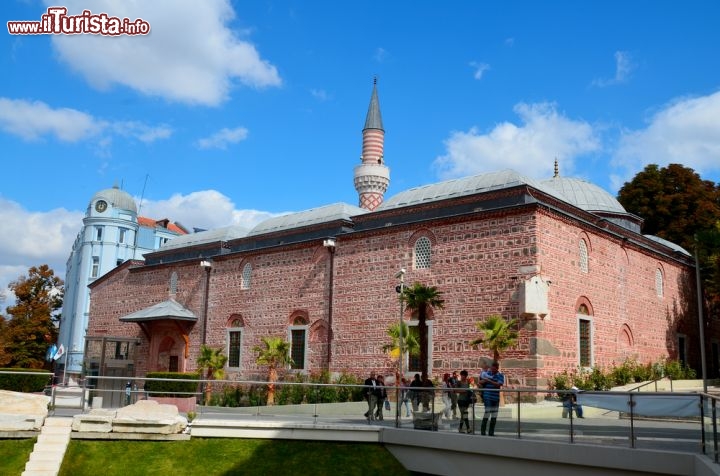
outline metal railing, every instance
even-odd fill
[[[79,382],[77,387],[51,386],[50,403],[52,409],[69,408],[78,413],[91,411],[94,399],[103,398],[103,402],[120,401],[120,407],[144,399],[156,399],[161,393],[144,390],[147,381],[191,382],[197,385],[197,392],[172,392],[179,397],[186,397],[193,402],[197,418],[235,420],[238,424],[269,418],[302,424],[312,423],[392,426],[409,430],[424,429],[442,432],[457,432],[461,420],[453,418],[453,411],[443,403],[443,388],[422,388],[430,397],[416,404],[401,401],[402,389],[386,386],[390,410],[380,406],[381,419],[367,419],[368,404],[364,397],[366,386],[299,382],[274,382],[275,405],[267,405],[268,381],[180,380],[96,376]],[[562,397],[567,391],[539,391],[535,389],[505,389],[501,391],[506,403],[499,408],[495,435],[507,438],[525,439],[702,453],[719,463],[717,416],[718,396],[700,392],[638,392],[634,390],[621,392],[577,392],[577,401],[583,408],[583,418],[579,419],[575,408],[564,407]],[[476,434],[486,412],[482,402],[483,393],[498,392],[494,389],[474,390],[478,400],[468,408],[471,435]],[[214,398],[209,402],[203,402],[202,386],[212,384]],[[74,390],[76,399],[66,398]],[[454,413],[459,417],[461,411],[458,407]]]

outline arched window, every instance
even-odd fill
[[[241,279],[241,289],[250,289],[251,283],[251,279],[252,267],[250,263],[246,263],[243,268]]]
[[[580,268],[583,273],[588,273],[589,269],[589,264],[588,249],[587,244],[583,238],[579,242],[579,264]]]
[[[431,260],[431,243],[428,238],[423,236],[418,239],[415,243],[414,248],[414,269],[426,269],[430,268]]]
[[[579,366],[587,368],[592,367],[592,322],[590,317],[588,308],[585,304],[581,304],[578,308],[577,312],[578,328],[578,346]]]
[[[664,282],[662,270],[659,268],[656,269],[655,278],[655,283],[656,293],[658,297],[663,297],[664,293],[663,289],[664,287]]]
[[[307,368],[307,360],[306,362],[307,352],[308,318],[303,314],[298,314],[292,318],[292,324],[288,330],[288,336],[291,347],[291,355],[292,361],[291,368],[297,370],[303,370]]]
[[[228,359],[227,364],[228,368],[234,368],[239,369],[241,365],[242,347],[242,338],[243,322],[241,316],[235,315],[229,319],[227,330],[227,351]]]

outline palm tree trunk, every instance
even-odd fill
[[[421,305],[418,310],[418,324],[420,352],[419,352],[421,364],[421,373],[429,376],[428,369],[428,340],[426,318],[426,305]]]
[[[212,385],[210,381],[208,381],[212,379],[212,370],[208,369],[206,376],[206,380],[208,380],[205,385],[205,404],[206,406],[210,404],[211,397],[212,393]]]
[[[267,406],[274,406],[275,386],[274,382],[277,380],[277,372],[275,368],[271,366],[269,369],[269,381],[267,399]]]

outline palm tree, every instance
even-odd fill
[[[510,347],[516,345],[518,338],[518,333],[514,328],[518,322],[517,319],[505,320],[501,315],[491,315],[484,321],[480,321],[476,322],[477,329],[482,333],[481,337],[470,342],[471,347],[477,346],[481,344],[486,348],[492,351],[494,360],[499,361],[501,353]]]
[[[418,340],[415,335],[410,334],[407,324],[398,322],[392,325],[386,330],[391,339],[391,343],[383,346],[383,351],[389,354],[394,359],[401,359],[406,354],[417,355],[419,348]],[[400,336],[402,335],[402,349],[400,349]],[[402,334],[399,332],[402,328]]]
[[[205,404],[207,405],[210,401],[212,390],[212,384],[208,380],[221,379],[224,377],[224,367],[227,361],[227,357],[222,354],[222,349],[219,348],[215,349],[203,344],[200,349],[200,354],[197,360],[198,371],[202,376],[203,370],[205,373],[205,377],[208,381],[205,385]]]
[[[262,337],[263,346],[255,346],[252,350],[258,354],[256,361],[257,365],[264,365],[268,367],[268,379],[269,383],[268,387],[267,402],[268,406],[274,405],[275,386],[274,383],[277,379],[277,369],[290,365],[293,361],[290,355],[291,344],[280,337]]]
[[[444,305],[441,292],[434,286],[426,286],[416,282],[411,286],[404,288],[401,298],[404,301],[406,308],[417,314],[418,320],[418,329],[420,352],[419,350],[420,358],[421,372],[428,376],[428,343],[427,326],[426,322],[429,309],[442,309]]]

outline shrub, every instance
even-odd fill
[[[198,391],[198,383],[193,381],[172,381],[175,380],[199,380],[199,376],[196,372],[190,373],[168,372],[150,372],[146,374],[146,378],[151,379],[167,379],[165,380],[149,380],[145,381],[145,390],[150,397],[189,397],[194,396]]]
[[[0,373],[0,390],[6,390],[27,393],[38,392],[42,392],[47,385],[51,384],[52,376],[49,376],[47,370],[33,369],[0,368],[1,371],[9,373]],[[20,374],[16,372],[27,372],[38,373],[42,375],[30,375]]]

